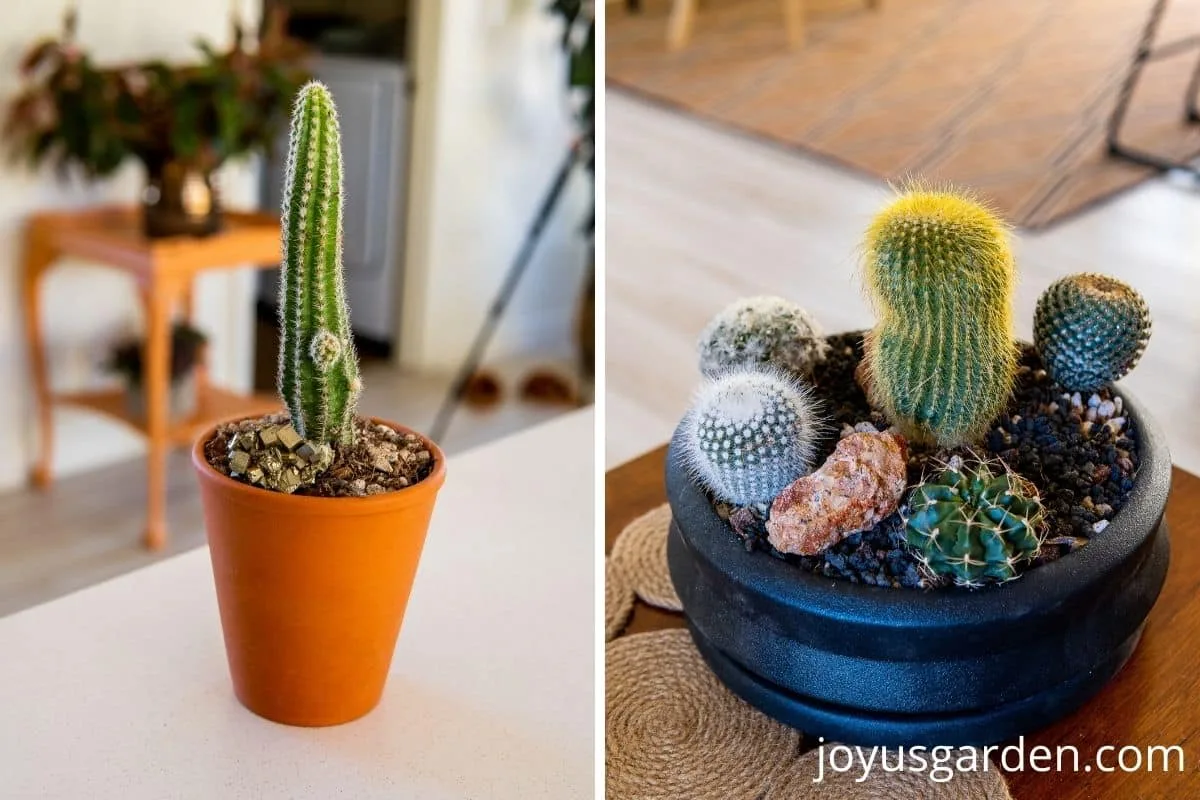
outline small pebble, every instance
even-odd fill
[[[1097,534],[1100,533],[1106,529],[1110,523],[1108,519],[1101,519],[1092,524],[1091,528],[1093,532]]]

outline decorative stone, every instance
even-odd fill
[[[234,473],[241,474],[245,474],[250,467],[251,457],[249,453],[241,450],[234,450],[229,457],[230,470]]]
[[[388,473],[392,473],[392,466],[386,457],[381,454],[377,454],[372,462],[372,466],[375,470]]]
[[[301,439],[290,425],[271,425],[260,430],[252,429],[241,431],[231,438],[229,449],[230,474],[244,476],[248,482],[272,490],[291,494],[303,486],[312,484],[333,462],[333,450],[329,445],[312,443]]]
[[[907,441],[894,432],[856,432],[840,440],[831,456],[818,470],[793,482],[773,501],[767,526],[769,542],[781,552],[813,556],[851,534],[869,529],[896,510],[906,487]]]
[[[279,443],[289,451],[293,450],[304,441],[290,424],[280,428],[277,433]]]

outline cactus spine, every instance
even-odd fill
[[[292,118],[282,210],[282,277],[280,287],[280,344],[278,389],[298,434],[314,442],[349,444],[354,438],[353,417],[361,387],[343,283],[342,256],[343,169],[339,128],[334,102],[326,86],[312,81],[300,91]]]
[[[734,367],[756,365],[771,365],[798,376],[809,376],[816,365],[826,358],[828,346],[817,324],[801,306],[778,297],[758,296],[738,300],[713,317],[699,337],[697,348],[701,372],[708,377]]]
[[[1009,471],[993,471],[986,462],[967,466],[956,456],[940,475],[917,486],[910,496],[905,522],[906,540],[926,566],[936,574],[951,577],[958,585],[975,586],[990,582],[1003,582],[1017,577],[1016,566],[1037,556],[1042,543],[1040,530],[1044,512],[1036,488],[1027,480]]]
[[[790,483],[811,471],[817,444],[822,432],[821,418],[809,389],[797,380],[776,369],[747,367],[731,371],[711,380],[701,388],[684,422],[683,458],[694,477],[720,500],[742,506],[769,502]]]
[[[910,437],[951,447],[976,440],[1003,408],[1011,392],[1018,354],[1011,332],[1015,268],[1004,223],[969,197],[952,192],[916,189],[902,195],[873,221],[866,238],[865,284],[878,310],[878,324],[865,340],[866,379],[872,403],[879,407]]]
[[[1105,387],[1127,374],[1138,362],[1149,340],[1151,323],[1147,304],[1140,294],[1127,284],[1106,275],[1082,273],[1057,280],[1039,297],[1035,312],[1034,333],[1035,343],[1050,377],[1069,391],[1090,392]]]

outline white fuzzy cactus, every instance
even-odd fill
[[[794,375],[807,376],[825,358],[828,348],[819,326],[802,307],[785,299],[772,296],[756,296],[738,300],[717,314],[704,329],[697,343],[700,371],[709,377],[731,368],[755,365],[771,365]]]
[[[743,506],[769,502],[790,483],[811,471],[824,423],[810,389],[797,379],[771,367],[743,367],[726,372],[706,382],[698,392],[684,422],[683,457],[694,478],[720,500]]]

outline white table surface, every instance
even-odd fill
[[[0,620],[0,799],[281,798],[494,798],[571,800],[593,796],[594,647],[593,412],[587,409],[449,459],[447,479],[438,502],[381,706],[360,720],[335,728],[307,729],[277,725],[249,713],[235,700],[229,682],[207,548],[197,550]]]

